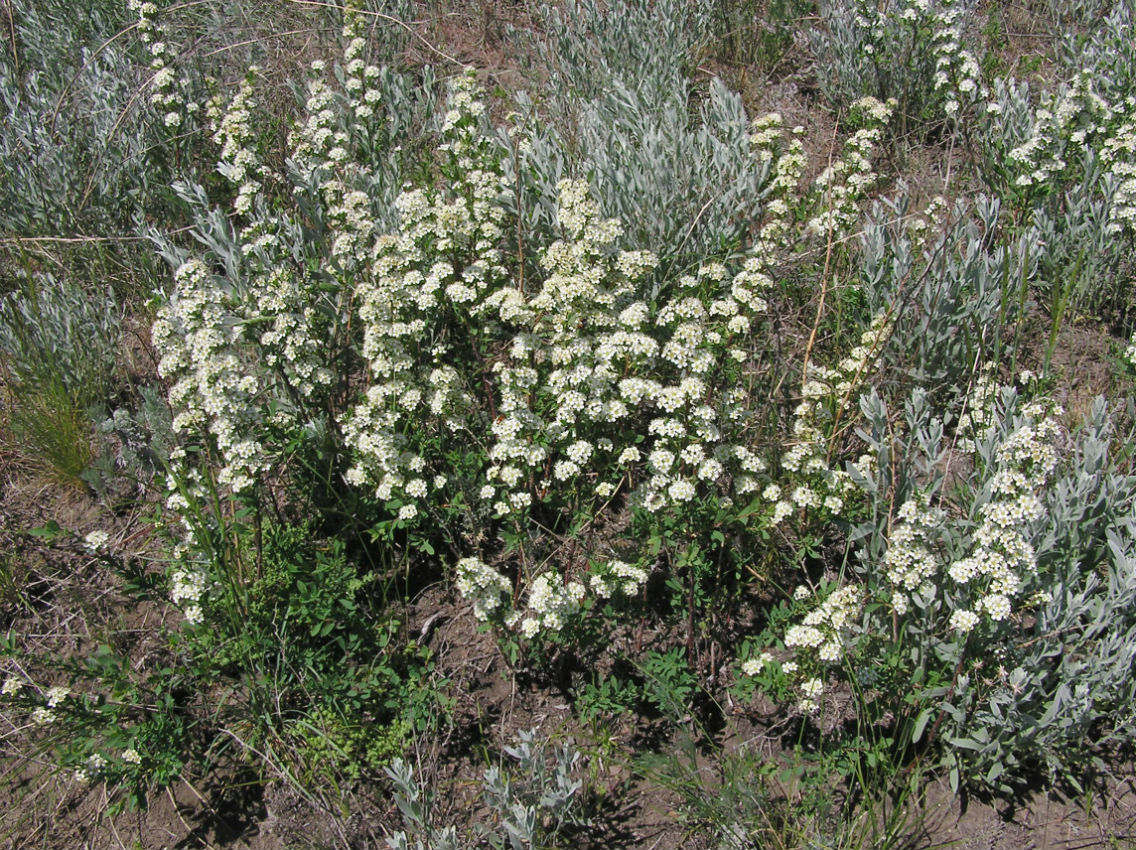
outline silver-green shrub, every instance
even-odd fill
[[[1010,790],[1026,771],[1044,767],[1054,777],[1076,782],[1092,759],[1103,757],[1131,722],[1135,583],[1130,541],[1136,485],[1122,458],[1113,459],[1113,437],[1106,403],[1099,398],[1081,430],[1071,434],[1056,421],[1061,411],[1045,399],[1028,403],[987,372],[950,418],[935,409],[925,391],[914,391],[900,416],[892,417],[876,393],[862,399],[864,456],[848,470],[867,497],[868,516],[853,533],[860,551],[839,583],[803,591],[808,611],[745,671],[768,683],[782,676],[803,714],[827,711],[826,697],[844,680],[852,690],[862,720],[891,716],[879,733],[902,746],[931,741],[957,788],[961,783]]]
[[[110,40],[129,21],[125,5],[105,0],[80,6],[60,0],[33,2],[13,1],[4,16],[13,26],[10,48],[0,53],[0,119],[5,129],[0,135],[0,233],[26,235],[108,231],[119,232],[131,222],[132,206],[121,199],[137,197],[155,176],[147,167],[146,138],[131,108],[141,80],[125,43]]]
[[[1011,330],[1022,317],[1024,289],[1036,279],[1039,251],[1032,233],[1015,239],[1000,223],[1001,208],[997,199],[979,195],[971,203],[959,202],[950,210],[940,198],[922,212],[912,212],[905,194],[876,204],[864,221],[860,236],[859,269],[862,292],[872,312],[893,315],[895,327],[884,355],[886,379],[911,381],[930,392],[959,391],[968,383],[977,363],[1013,358]]]
[[[893,0],[880,4],[862,0],[838,0],[820,3],[820,26],[809,33],[821,90],[833,105],[845,107],[866,94],[881,100],[897,100],[900,134],[926,124],[953,123],[964,116],[985,90],[976,56],[964,45],[973,43],[974,4],[964,0]]]
[[[93,420],[117,393],[116,373],[123,332],[123,310],[111,291],[89,290],[67,278],[59,279],[45,273],[28,277],[23,288],[0,297],[0,376],[12,401],[7,418],[19,443],[33,460],[44,463],[63,479],[76,482],[92,460]]]
[[[509,759],[503,766],[493,765],[484,772],[481,783],[483,797],[493,816],[491,823],[473,825],[460,831],[454,826],[440,827],[435,825],[433,793],[424,789],[415,781],[412,768],[398,759],[385,771],[394,784],[394,799],[403,817],[405,828],[386,840],[391,850],[456,850],[460,848],[508,848],[522,850],[568,846],[562,834],[566,827],[580,827],[588,824],[583,809],[583,782],[579,777],[582,756],[571,741],[562,742],[554,747],[534,730],[520,732],[515,743],[504,750]]]
[[[524,179],[544,201],[520,210],[528,232],[546,235],[552,231],[554,189],[562,178],[586,178],[604,216],[618,218],[624,226],[622,247],[654,250],[666,265],[681,254],[685,263],[735,249],[761,212],[769,175],[767,163],[753,157],[747,132],[750,123],[739,96],[714,79],[693,116],[689,104],[695,93],[686,72],[705,27],[706,4],[638,2],[622,5],[618,15],[610,15],[592,0],[583,0],[563,9],[543,7],[538,16],[545,33],[534,42],[534,73],[549,76],[539,99],[520,94],[516,119],[525,141],[517,166],[525,170]],[[514,163],[504,160],[510,176]]]
[[[1108,403],[1098,397],[1079,432],[1066,437],[1061,466],[1041,496],[1045,514],[1032,539],[1037,554],[1036,611],[1021,622],[1019,632],[996,645],[985,664],[976,663],[944,698],[946,758],[953,771],[1002,789],[1012,788],[1024,770],[1043,766],[1051,776],[1074,781],[1130,735],[1136,692],[1136,555],[1134,548],[1136,479],[1120,467]]]

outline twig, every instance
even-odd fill
[[[16,79],[22,80],[22,75],[20,71],[20,66],[18,48],[18,40],[15,26],[13,6],[12,2],[5,2],[4,7],[7,14],[8,34],[11,42],[13,58],[13,63]]]
[[[815,320],[811,329],[802,361],[802,391],[807,382],[809,360],[822,319],[829,283],[829,275],[834,242],[832,228],[830,223],[827,240],[822,278],[822,287]],[[833,135],[830,144],[830,153],[828,165],[831,168],[835,152],[835,144],[839,123],[833,128]],[[831,199],[831,190],[829,195]]]
[[[387,21],[402,27],[429,50],[445,60],[463,68],[467,67],[468,63],[463,62],[442,51],[420,34],[405,21],[383,13],[366,10],[356,10],[357,14],[369,16]],[[345,7],[337,3],[329,2],[321,2],[321,0],[290,0],[290,2],[300,5],[314,6],[344,11]]]

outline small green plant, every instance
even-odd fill
[[[664,653],[653,651],[648,653],[641,664],[641,670],[646,682],[646,696],[661,711],[672,714],[682,714],[689,710],[690,703],[697,690],[697,683],[681,648],[675,648]]]
[[[615,718],[636,710],[642,697],[642,690],[635,682],[622,679],[616,676],[605,676],[596,681],[585,683],[575,695],[574,710],[583,721],[595,726],[611,718]]]
[[[406,828],[387,840],[392,850],[456,850],[460,847],[526,850],[572,846],[569,830],[589,825],[584,808],[583,781],[577,777],[581,770],[581,755],[570,741],[553,747],[534,730],[520,732],[515,743],[504,748],[509,760],[501,766],[493,765],[484,772],[481,785],[485,801],[494,816],[494,822],[459,831],[455,826],[440,827],[435,824],[433,795],[415,781],[412,769],[400,759],[385,771],[394,784],[395,801],[402,814]]]

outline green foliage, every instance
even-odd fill
[[[144,670],[137,670],[129,657],[102,643],[86,656],[48,662],[53,677],[60,678],[68,684],[49,687],[19,675],[9,675],[2,698],[5,709],[37,728],[35,755],[47,754],[58,768],[71,772],[80,783],[106,782],[113,810],[145,808],[153,794],[177,782],[186,763],[194,757],[203,758],[210,737],[208,715],[200,710],[199,699],[185,670],[169,665],[169,658]],[[26,657],[10,637],[0,647],[4,656],[22,666],[28,662],[41,666],[47,659]]]
[[[311,783],[327,782],[335,783],[344,778],[353,781],[375,775],[405,753],[414,731],[406,721],[401,719],[375,726],[373,718],[361,714],[353,717],[340,717],[330,706],[324,705],[316,708],[312,715],[293,722],[301,752],[297,760],[310,766]]]
[[[709,5],[706,27],[709,31],[707,50],[722,61],[738,65],[756,65],[759,70],[771,75],[783,70],[794,45],[796,31],[804,17],[815,13],[817,5],[809,0],[717,0]]]
[[[654,651],[648,653],[642,662],[641,670],[646,682],[646,693],[649,700],[661,711],[676,714],[686,711],[696,692],[697,684],[694,676],[690,669],[682,649],[676,648],[663,653]]]
[[[642,698],[642,688],[632,681],[613,676],[598,677],[598,681],[587,682],[575,693],[574,709],[581,719],[594,726],[608,720],[636,710]]]

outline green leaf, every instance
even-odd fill
[[[916,743],[920,741],[926,726],[933,712],[932,708],[925,708],[916,719],[914,724],[912,736],[912,743]]]
[[[48,540],[52,540],[66,533],[53,518],[47,522],[44,526],[35,528],[29,530],[28,534]]]

